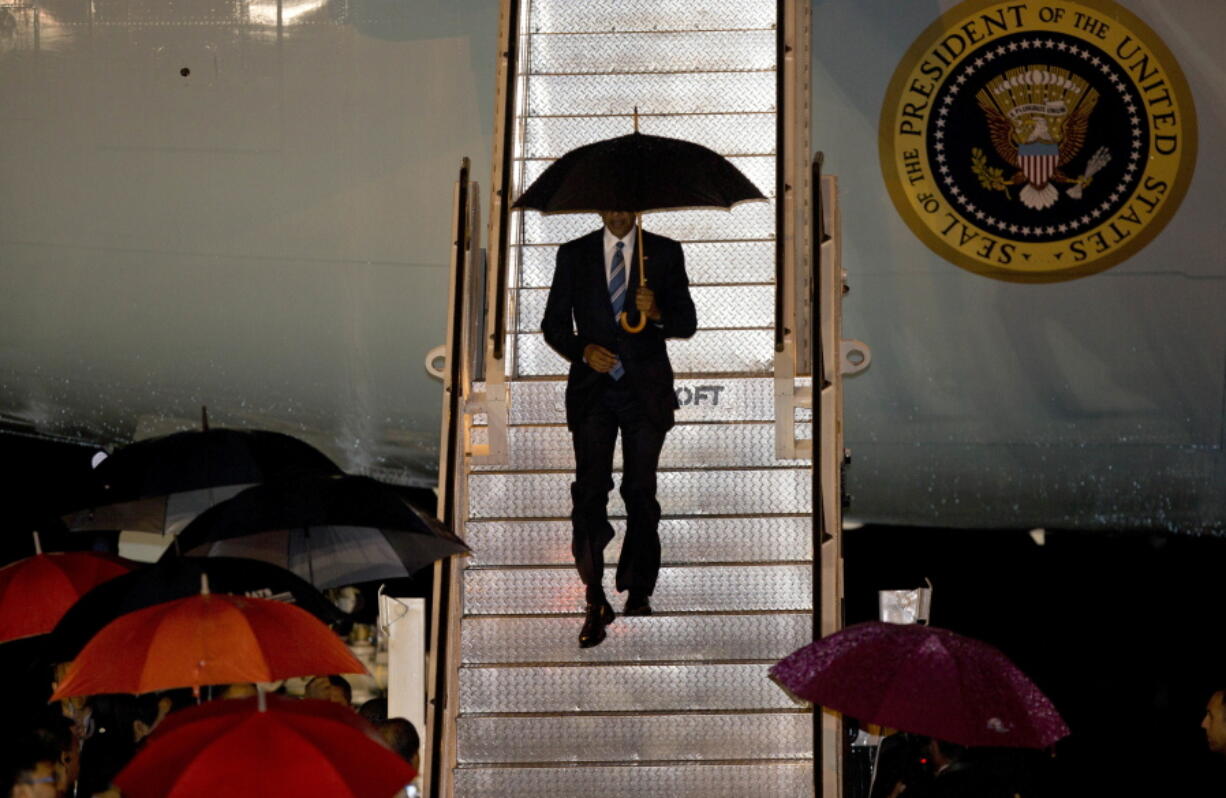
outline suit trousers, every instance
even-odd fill
[[[572,485],[572,551],[579,574],[587,589],[589,601],[603,596],[604,549],[614,536],[607,514],[608,495],[613,487],[612,472],[614,448],[619,430],[622,437],[623,475],[620,491],[627,510],[627,528],[616,572],[615,586],[617,590],[650,595],[654,589],[660,565],[661,554],[658,527],[661,511],[656,496],[656,471],[666,432],[649,418],[645,404],[624,382],[610,380],[572,430],[576,463],[576,478]]]

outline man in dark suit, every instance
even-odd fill
[[[659,505],[656,499],[656,470],[665,435],[672,426],[677,403],[665,339],[691,337],[697,325],[680,243],[645,231],[641,237],[648,286],[638,289],[634,213],[602,211],[603,228],[560,246],[542,326],[546,342],[571,363],[566,390],[566,417],[575,447],[576,478],[572,485],[572,553],[586,589],[586,618],[579,637],[580,647],[595,646],[605,639],[605,627],[616,617],[603,591],[604,548],[614,535],[607,516],[614,447],[619,429],[622,436],[623,476],[620,490],[627,508],[627,527],[615,580],[616,590],[629,592],[623,615],[648,615],[660,562]],[[648,319],[641,333],[628,333],[618,324],[617,311],[635,308]]]

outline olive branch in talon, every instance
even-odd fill
[[[1003,169],[988,167],[986,155],[982,149],[976,147],[972,149],[972,168],[982,186],[990,190],[999,190],[1003,192],[1007,199],[1012,199],[1008,189],[1009,183],[1004,179]]]

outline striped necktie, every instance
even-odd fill
[[[612,262],[609,283],[609,291],[613,313],[615,318],[619,317],[623,310],[625,301],[627,285],[625,260],[623,253],[624,242],[618,241]],[[624,374],[624,368],[619,359],[609,373],[614,380],[619,380]]]

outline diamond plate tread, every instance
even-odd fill
[[[771,240],[753,241],[709,241],[683,242],[687,273],[692,287],[707,284],[754,284],[773,283],[775,279],[775,242]],[[557,244],[514,247],[512,253],[520,253],[518,285],[523,288],[547,288],[551,285],[556,262]],[[599,225],[598,217],[592,216],[590,229],[597,229]]]
[[[461,667],[460,712],[464,714],[493,713],[653,712],[704,710],[796,709],[797,705],[768,676],[769,662],[748,664],[612,665],[585,665],[550,667]]]
[[[722,114],[638,116],[640,133],[692,141],[726,156],[774,153],[776,149],[776,120],[773,112],[735,115]],[[525,150],[522,155],[527,158],[557,158],[578,147],[623,134],[633,129],[633,116],[628,112],[620,116],[594,117],[530,117],[525,119]]]
[[[741,518],[665,518],[660,521],[659,530],[664,564],[811,561],[813,554],[811,519],[807,516],[755,517]],[[510,565],[571,565],[571,522],[567,520],[533,520],[529,521],[470,521],[465,525],[464,537],[474,552],[463,561],[467,568]],[[605,549],[606,560],[613,563],[619,557],[625,526],[624,520],[613,520],[616,537]]]
[[[736,112],[774,112],[776,97],[776,71],[751,72],[655,74],[648,76],[651,94],[649,107],[644,101],[645,80],[628,79],[626,75],[532,75],[526,99],[526,114],[530,116],[568,115],[585,116],[624,114],[626,109],[638,106],[641,112],[655,114],[702,114]]]
[[[746,470],[659,471],[657,497],[664,516],[798,514],[811,512],[811,477],[809,468]],[[570,484],[573,476],[564,472],[530,473],[480,472],[469,476],[469,517],[474,519],[511,518],[568,518],[571,511]],[[609,515],[623,518],[626,510],[617,489],[610,493]],[[615,484],[620,484],[620,475],[614,475]]]
[[[653,662],[779,660],[813,640],[812,617],[808,611],[770,614],[658,615],[617,620],[607,628],[609,637],[600,646],[580,650],[575,643],[581,623],[581,616],[551,617],[469,617],[463,621],[461,637],[463,664],[609,662]]]
[[[676,423],[722,421],[774,421],[774,379],[769,377],[720,377],[716,378],[685,378],[676,380],[675,385],[681,407],[676,412]],[[509,383],[510,399],[509,421],[512,425],[565,424],[564,380],[514,381]],[[800,408],[797,415],[797,421],[811,419],[811,409]],[[810,386],[811,381],[806,378],[796,380],[797,387]],[[484,415],[478,414],[473,422],[482,425],[486,423]],[[472,390],[479,392],[484,390],[484,384],[476,383]]]
[[[668,345],[670,361],[676,373],[693,374],[704,372],[726,374],[731,373],[765,375],[773,371],[774,355],[774,335],[772,329],[742,330],[708,330],[700,329],[689,339],[669,340]],[[518,333],[513,336],[517,362],[518,375],[526,377],[563,376],[568,372],[569,363],[547,345],[541,333]]]
[[[660,461],[660,468],[690,468],[700,466],[725,467],[768,467],[778,465],[806,466],[810,461],[798,459],[777,459],[775,455],[775,429],[772,423],[730,425],[706,424],[677,425],[669,431]],[[552,427],[509,427],[508,432],[509,451],[507,464],[495,466],[474,466],[475,471],[534,470],[574,470],[574,457],[571,433],[562,425]],[[794,424],[794,435],[801,439],[810,439],[812,424]],[[472,438],[474,444],[488,443],[487,429],[474,427]],[[614,468],[619,471],[622,465],[621,446],[615,449]]]
[[[694,567],[661,567],[651,603],[656,612],[693,612],[807,610],[812,608],[812,567],[807,564],[702,566]],[[465,571],[463,582],[464,615],[578,613],[584,607],[584,587],[572,568],[477,569]],[[612,564],[603,580],[610,591],[613,584]]]
[[[771,328],[774,322],[774,300],[775,290],[773,285],[762,285],[752,286],[743,285],[739,286],[720,286],[692,287],[690,292],[696,309],[697,316],[703,328],[748,327],[757,328]],[[517,329],[521,332],[535,332],[541,330],[549,289],[523,289],[517,292]]]
[[[655,212],[645,215],[643,230],[678,240],[723,241],[728,240],[760,240],[773,239],[776,228],[774,200],[744,202],[730,210],[714,209],[700,209]],[[561,244],[585,235],[599,225],[592,222],[598,217],[587,213],[544,214],[534,211],[522,212],[523,244]],[[774,157],[760,158],[733,157],[729,159],[752,180],[753,173],[764,170],[762,163],[769,162],[772,176]],[[525,162],[525,186],[549,165],[547,161]],[[769,183],[754,182],[762,193],[769,196],[774,188],[773,176]]]
[[[700,22],[702,30],[771,28],[776,25],[777,8],[769,3],[751,2],[728,3],[720,0],[698,4],[693,0],[617,0],[599,4],[596,14],[591,3],[558,2],[533,4],[530,31],[534,33],[559,33],[669,29],[680,19]]]
[[[809,712],[778,713],[636,716],[505,717],[461,717],[458,722],[458,751],[460,764],[499,763],[605,762],[644,762],[655,761],[800,759],[812,756],[813,719]]]
[[[604,33],[574,33],[567,35],[538,35],[530,37],[525,66],[530,76],[560,73],[618,74],[633,73],[753,71],[773,70],[776,62],[776,32],[771,29],[757,30],[655,31]]]
[[[538,798],[626,798],[630,796],[665,796],[671,798],[801,798],[813,795],[814,774],[812,761],[796,763],[755,764],[751,763],[605,767],[562,767],[460,768],[455,771],[456,795],[465,798],[504,798],[511,796]]]

